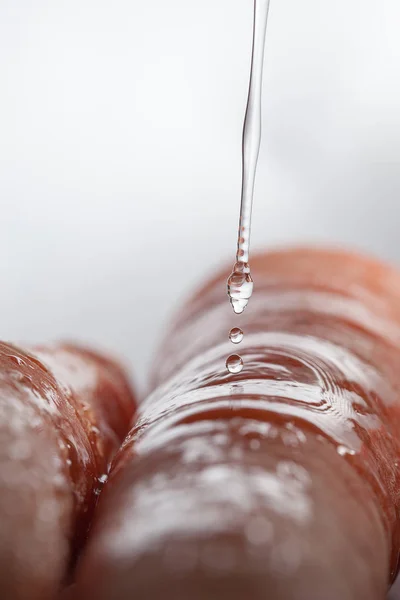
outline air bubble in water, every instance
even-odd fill
[[[232,343],[237,344],[241,342],[244,336],[243,332],[240,328],[236,327],[235,327],[231,329],[229,334],[229,338]]]
[[[242,358],[238,355],[234,354],[229,356],[226,362],[226,367],[229,372],[233,374],[236,374],[240,372],[243,368],[243,362]]]

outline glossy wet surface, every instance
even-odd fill
[[[104,570],[104,590],[119,581],[120,597],[135,590],[140,599],[150,584],[149,568],[167,585],[180,576],[185,577],[187,595],[206,589],[212,598],[246,584],[252,586],[251,598],[261,598],[267,583],[278,598],[383,599],[388,577],[396,572],[399,549],[399,443],[400,279],[398,273],[371,261],[345,254],[300,251],[266,255],[254,261],[259,285],[250,310],[246,310],[239,325],[246,333],[239,349],[245,366],[238,374],[226,372],[224,362],[233,345],[225,338],[231,313],[226,313],[220,291],[224,278],[217,279],[180,312],[174,330],[166,339],[154,364],[153,391],[139,408],[137,422],[118,455],[102,500],[87,564]],[[224,580],[221,588],[212,583],[214,575]]]
[[[25,350],[6,343],[0,343],[0,512],[2,516],[0,524],[0,588],[4,597],[17,600],[53,598],[61,583],[68,574],[69,564],[73,562],[86,537],[88,528],[109,461],[119,445],[134,409],[133,397],[122,372],[114,363],[87,350],[67,345]]]

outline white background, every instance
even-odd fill
[[[62,337],[82,339],[123,355],[132,367],[137,380],[143,382],[156,342],[161,338],[173,310],[194,285],[224,261],[234,259],[240,188],[240,143],[248,80],[252,19],[252,0],[0,0],[0,337],[12,340],[40,341]],[[263,137],[256,188],[252,248],[299,241],[331,242],[359,247],[385,258],[400,262],[399,222],[400,218],[400,3],[396,0],[271,0],[264,74]]]

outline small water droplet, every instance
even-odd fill
[[[355,451],[349,448],[342,445],[339,445],[337,448],[337,452],[342,456],[351,455],[351,456],[355,454]]]
[[[98,479],[99,482],[103,484],[107,481],[108,477],[108,475],[106,474],[102,474],[104,475],[101,475]]]
[[[242,358],[238,355],[234,354],[229,356],[226,362],[226,367],[229,372],[233,374],[236,374],[240,372],[243,368],[243,362]]]
[[[229,338],[232,343],[237,344],[241,342],[244,336],[243,332],[240,328],[236,327],[235,327],[230,330],[229,334]]]
[[[255,451],[260,449],[261,445],[261,443],[259,439],[253,438],[255,439],[251,439],[249,444],[251,449]]]
[[[265,518],[260,516],[257,516],[252,518],[246,527],[246,536],[250,543],[258,546],[268,544],[266,543],[270,542],[273,534],[273,528],[271,523]]]
[[[25,366],[26,363],[25,362],[23,359],[16,355],[8,355],[9,358],[15,363],[19,366]]]

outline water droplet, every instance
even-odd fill
[[[251,439],[249,444],[251,449],[252,450],[256,451],[256,450],[260,449],[261,445],[261,443],[259,439],[253,438],[255,439]]]
[[[242,358],[238,355],[234,354],[229,356],[226,362],[226,367],[229,372],[235,374],[240,373],[243,367],[243,362]]]
[[[241,314],[246,307],[253,291],[253,281],[250,273],[250,269],[248,263],[237,262],[234,266],[233,270],[227,281],[227,292],[233,309],[236,314]]]
[[[9,358],[15,363],[19,366],[25,366],[26,364],[24,360],[18,356],[14,355],[8,355]]]
[[[103,484],[107,481],[108,477],[108,475],[106,474],[102,474],[104,475],[101,475],[98,479],[99,482]]]
[[[243,332],[240,328],[236,327],[235,327],[231,329],[229,334],[229,338],[232,343],[237,344],[241,342],[244,336]]]
[[[246,527],[246,536],[250,543],[256,545],[264,545],[270,542],[273,534],[273,530],[272,525],[269,521],[264,518],[260,516],[257,516],[252,518]]]
[[[351,456],[355,455],[355,451],[342,445],[339,445],[337,448],[337,452],[342,456],[351,455]]]

